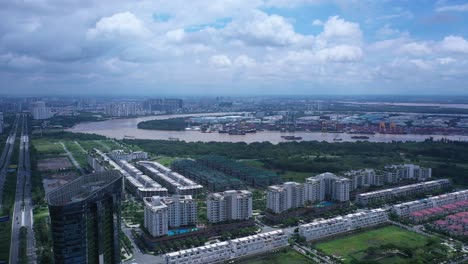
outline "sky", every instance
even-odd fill
[[[468,95],[468,1],[390,0],[149,0],[2,0],[0,4],[0,94],[5,95],[93,95],[264,95],[287,94],[295,95],[338,94]]]

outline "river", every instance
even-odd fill
[[[199,131],[166,131],[138,129],[137,124],[142,121],[180,117],[199,116],[208,116],[234,114],[240,113],[211,113],[209,114],[168,115],[140,117],[141,118],[115,119],[97,122],[81,123],[72,128],[67,130],[72,132],[91,133],[102,135],[111,138],[121,139],[125,137],[133,137],[137,139],[150,139],[167,140],[170,138],[177,138],[184,141],[191,142],[208,142],[212,141],[219,142],[244,142],[248,143],[269,141],[274,144],[289,141],[280,137],[286,135],[293,135],[301,137],[303,141],[351,142],[358,140],[350,138],[356,134],[336,133],[308,132],[302,132],[288,133],[273,131],[260,131],[256,133],[249,133],[245,135],[237,135],[221,134],[216,132],[212,133],[203,133]],[[381,134],[369,135],[368,141],[373,142],[412,141],[423,141],[430,137],[436,139],[446,138],[452,140],[468,141],[468,136],[461,136],[455,135],[451,136],[435,135],[419,135],[409,134],[403,135]],[[336,140],[341,138],[341,141]]]

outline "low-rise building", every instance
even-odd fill
[[[125,169],[120,165],[116,162],[111,159],[104,153],[97,149],[94,149],[90,151],[89,150],[87,159],[89,164],[95,172],[102,172],[110,170],[118,170],[124,177],[124,185],[127,190],[135,195],[140,198],[155,196],[167,196],[168,190],[140,171],[135,168],[134,166],[123,160],[118,162],[125,165]]]
[[[252,192],[245,190],[229,190],[222,192],[209,194],[207,198],[207,217],[209,222],[214,223],[235,220],[246,220],[252,217]]]
[[[341,233],[348,232],[354,230],[358,228],[362,228],[376,225],[384,223],[388,221],[388,216],[386,211],[380,208],[365,212],[361,212],[333,218],[324,220],[321,220],[299,226],[299,235],[303,236],[307,241],[316,240]]]
[[[165,254],[165,264],[195,264],[218,263],[222,263],[241,257],[264,253],[287,246],[289,236],[281,230],[271,231],[271,232],[254,235],[217,243],[170,253]]]
[[[443,206],[460,201],[464,201],[468,200],[468,190],[462,190],[464,191],[459,191],[445,194],[432,197],[404,203],[397,204],[392,206],[392,211],[399,216],[404,217],[409,216],[413,212],[420,211],[426,209]]]
[[[124,160],[128,162],[136,160],[147,160],[148,158],[148,154],[147,152],[139,151],[128,153],[127,153],[122,150],[113,150],[107,155],[114,160]]]
[[[137,163],[143,171],[156,181],[160,183],[167,188],[168,188],[171,193],[185,195],[195,195],[201,193],[203,186],[166,167],[161,164],[157,162],[151,161],[139,161]]]
[[[398,187],[386,189],[370,192],[363,193],[356,195],[356,202],[362,205],[366,205],[373,202],[385,201],[390,199],[412,195],[422,193],[439,190],[448,188],[451,184],[448,179],[440,179],[438,180],[425,182],[414,184],[406,185]]]

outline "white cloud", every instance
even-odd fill
[[[255,65],[255,60],[246,55],[241,55],[237,57],[234,62],[234,65],[244,67],[250,67],[254,65]]]
[[[405,44],[399,49],[400,52],[410,54],[415,56],[426,55],[430,54],[431,52],[431,48],[426,43],[422,43],[413,42]]]
[[[324,24],[324,32],[321,34],[327,39],[335,39],[333,38],[343,39],[349,41],[361,41],[362,36],[362,32],[358,23],[349,22],[337,16],[333,16],[328,19]]]
[[[229,57],[225,55],[215,55],[210,57],[210,63],[214,66],[224,67],[228,67],[232,65],[232,63]]]
[[[175,42],[181,42],[184,38],[185,37],[185,33],[184,29],[175,29],[177,30],[172,30],[167,32],[166,34],[166,38],[170,41]]]
[[[463,12],[468,11],[468,3],[464,4],[456,5],[446,5],[437,7],[436,10],[438,12],[452,11]]]
[[[323,61],[340,62],[350,62],[360,60],[362,57],[362,51],[360,47],[345,45],[340,45],[334,47],[328,48],[318,51],[317,55],[319,59]]]
[[[237,39],[247,44],[253,45],[276,46],[284,46],[296,43],[303,39],[303,36],[295,32],[292,24],[283,17],[275,14],[269,15],[263,12],[257,10],[249,14],[249,15],[235,21],[228,25],[225,30],[226,34],[232,38]]]
[[[436,60],[440,63],[438,64],[445,65],[450,64],[456,62],[456,61],[454,58],[450,57],[442,57],[444,58],[439,58]]]
[[[440,46],[443,51],[459,53],[468,53],[468,41],[463,38],[464,37],[451,35],[444,38],[441,43]]]
[[[94,28],[89,29],[87,33],[87,37],[91,39],[98,38],[103,38],[107,39],[115,37],[143,37],[149,35],[149,30],[145,27],[143,22],[139,19],[131,12],[125,12],[121,13],[117,13],[109,17],[105,17],[100,19],[96,24]]]

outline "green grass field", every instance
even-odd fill
[[[422,248],[426,245],[429,239],[422,235],[399,228],[395,226],[388,226],[360,233],[317,244],[315,247],[329,255],[334,255],[343,257],[345,263],[350,263],[353,257],[359,260],[360,259],[365,256],[365,250],[370,247],[377,247],[382,245],[391,243],[397,245],[414,249]],[[397,256],[394,256],[389,258],[378,260],[383,263],[411,263],[412,259],[404,259]]]
[[[265,256],[261,256],[257,258],[255,258],[251,260],[245,260],[237,263],[242,264],[286,264],[284,263],[291,264],[314,264],[314,261],[311,260],[291,249],[288,250],[284,252],[282,251],[275,254],[270,254]]]
[[[38,152],[39,156],[42,155],[58,155],[65,154],[65,152],[60,144],[58,144],[58,141],[54,141],[46,139],[33,139],[32,143]]]

